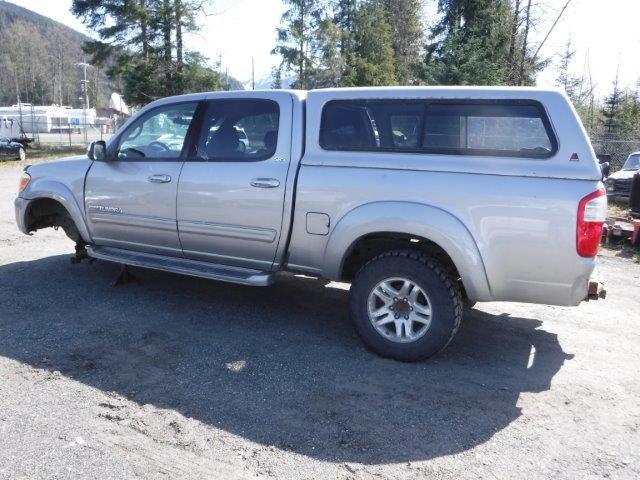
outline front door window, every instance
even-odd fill
[[[197,103],[182,103],[157,108],[150,111],[131,125],[123,135],[117,154],[119,160],[130,159],[176,159],[180,158],[189,127],[193,119]]]

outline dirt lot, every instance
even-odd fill
[[[229,285],[137,269],[140,283],[112,288],[118,267],[105,263],[70,265],[72,245],[61,232],[43,231],[30,238],[19,234],[14,224],[12,203],[19,171],[15,166],[0,169],[0,478],[280,478],[284,479],[463,478],[640,478],[640,265],[610,253],[601,258],[601,271],[607,282],[609,299],[572,308],[496,303],[482,305],[468,313],[460,333],[444,354],[424,364],[403,364],[375,357],[362,347],[347,318],[347,290],[312,279],[285,277],[272,287],[262,289]]]

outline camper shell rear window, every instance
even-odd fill
[[[549,158],[556,153],[558,144],[545,110],[539,102],[524,100],[415,100],[409,99],[387,100],[332,100],[323,107],[320,134],[320,145],[324,150],[387,152],[539,158]]]

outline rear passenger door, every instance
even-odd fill
[[[178,188],[177,218],[179,235],[185,257],[222,264],[267,270],[272,267],[281,232],[286,183],[291,156],[292,97],[282,91],[239,98],[223,98],[208,100],[196,140],[184,164]]]

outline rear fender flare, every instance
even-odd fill
[[[389,201],[368,203],[354,208],[341,218],[332,231],[324,252],[323,275],[330,279],[339,280],[345,260],[358,240],[367,235],[382,232],[398,233],[425,238],[439,245],[449,256],[459,272],[468,297],[474,300],[491,300],[491,291],[480,252],[476,243],[469,231],[460,220],[451,214],[437,207],[418,203]]]

